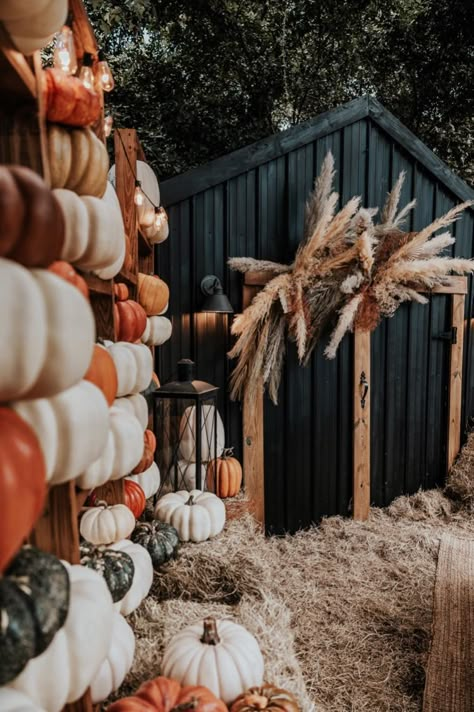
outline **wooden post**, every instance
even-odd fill
[[[371,339],[370,332],[362,332],[356,329],[354,333],[354,388],[353,392],[354,398],[353,402],[354,422],[353,447],[353,518],[364,521],[368,519],[370,507],[370,368],[370,353]]]
[[[78,512],[74,480],[63,484],[50,487],[44,512],[41,518],[37,522],[30,538],[31,544],[58,557],[66,560],[72,564],[78,564],[80,560],[79,551],[79,535],[77,522]]]
[[[245,483],[245,490],[251,504],[249,509],[264,529],[265,521],[264,476],[264,439],[263,426],[264,410],[263,387],[258,396],[252,401],[244,397],[243,406],[243,468]]]
[[[452,297],[452,328],[455,329],[455,343],[451,345],[450,362],[449,391],[448,443],[447,469],[450,470],[461,446],[461,426],[462,392],[463,353],[464,331],[464,314],[465,298],[464,294],[454,294]]]

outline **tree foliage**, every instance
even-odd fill
[[[474,54],[468,0],[249,0],[244,3],[237,0],[87,0],[93,25],[114,69],[118,85],[109,99],[117,124],[137,127],[148,156],[162,177],[176,174],[327,110],[367,92],[375,96],[467,180],[474,180],[473,158],[474,94],[470,88]]]

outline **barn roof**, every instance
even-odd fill
[[[474,191],[462,179],[450,170],[448,166],[376,99],[370,96],[364,96],[324,113],[315,118],[268,137],[161,183],[160,187],[162,203],[167,207],[263,164],[356,122],[368,117],[397,142],[460,200],[474,200]]]

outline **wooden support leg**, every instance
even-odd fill
[[[243,466],[246,492],[251,502],[252,512],[264,529],[265,523],[264,486],[264,464],[263,407],[263,387],[256,399],[251,402],[244,397],[243,410]]]
[[[452,326],[455,330],[456,338],[456,343],[452,344],[450,358],[449,401],[448,442],[448,446],[447,469],[450,470],[456,457],[459,452],[461,444],[461,425],[462,391],[463,352],[464,330],[464,316],[465,296],[462,294],[454,294],[452,297]]]
[[[370,384],[370,332],[363,332],[356,330],[354,334],[354,424],[353,447],[353,518],[359,520],[365,520],[369,517],[370,501],[370,394],[369,390]]]

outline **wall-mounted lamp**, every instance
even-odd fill
[[[222,285],[219,279],[214,275],[206,275],[201,282],[201,291],[206,297],[201,308],[201,312],[230,313],[235,312],[228,298],[224,293]]]

